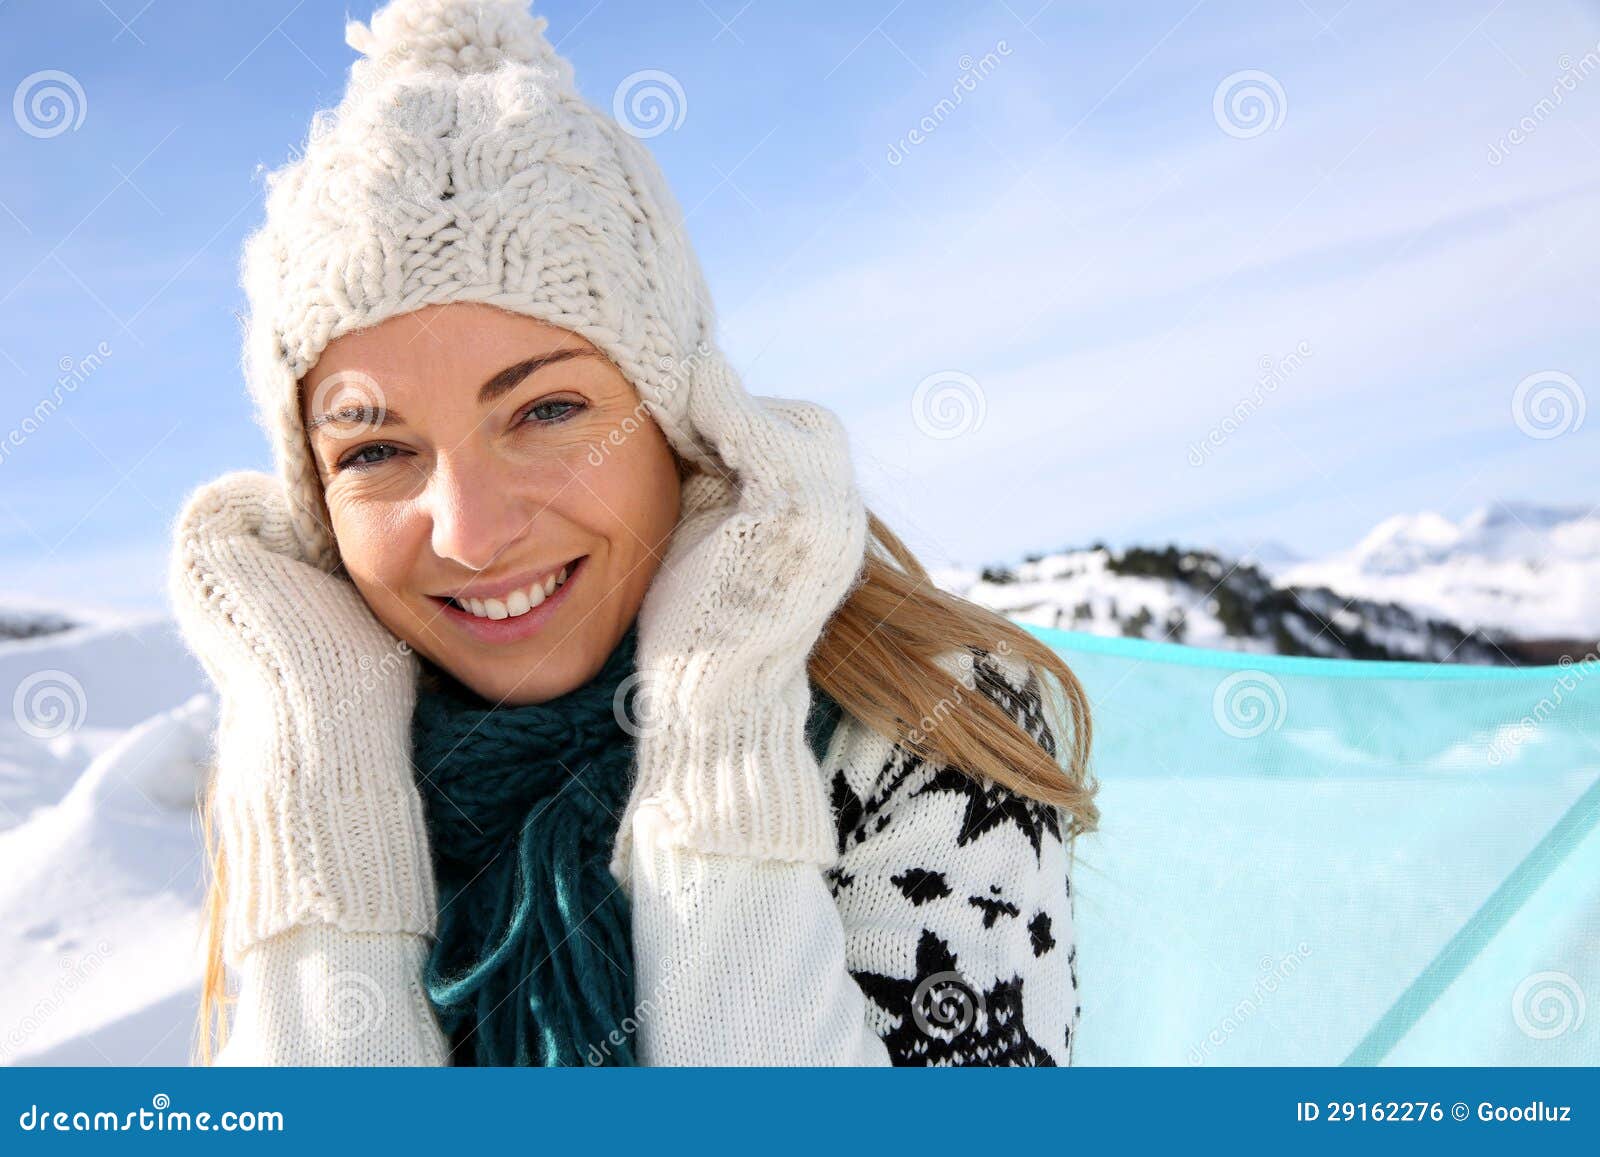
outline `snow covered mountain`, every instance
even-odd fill
[[[1557,506],[1504,502],[1481,508],[1458,523],[1433,513],[1394,516],[1379,524],[1351,550],[1324,560],[1294,564],[1277,573],[1279,583],[1326,586],[1343,594],[1405,605],[1418,613],[1455,621],[1463,627],[1526,641],[1569,640],[1589,644],[1600,638],[1600,507]]]
[[[1020,565],[934,571],[937,584],[1022,622],[1103,635],[1121,635],[1247,652],[1480,664],[1528,665],[1555,662],[1563,654],[1581,655],[1600,641],[1600,509],[1497,502],[1456,523],[1434,513],[1395,516],[1383,522],[1350,551],[1321,560],[1304,560],[1276,543],[1245,553],[1173,546],[1110,549],[1102,544],[1029,557]]]
[[[998,611],[1017,622],[1110,636],[1127,636],[1243,652],[1482,664],[1506,663],[1518,658],[1502,654],[1492,639],[1438,618],[1429,618],[1397,604],[1345,597],[1318,587],[1280,586],[1258,568],[1201,550],[1129,548],[1118,551],[1099,546],[1032,558],[1015,568],[992,567],[979,571],[945,569],[932,574],[939,586]]]
[[[72,619],[51,609],[17,605],[0,604],[0,642],[11,640],[32,638],[59,632],[76,625]]]

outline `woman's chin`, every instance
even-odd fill
[[[457,680],[483,698],[498,705],[519,706],[550,701],[581,686],[596,674],[580,648],[568,645],[559,656],[538,655],[523,657],[521,661],[509,654],[486,657],[480,654],[456,656],[445,661],[434,660]]]

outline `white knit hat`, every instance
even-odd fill
[[[688,421],[690,394],[710,377],[716,390],[743,389],[715,343],[713,307],[678,206],[642,141],[577,95],[572,67],[545,40],[546,18],[530,14],[526,0],[391,0],[369,23],[349,22],[344,37],[360,53],[340,105],[316,114],[303,157],[267,175],[266,221],[244,244],[241,279],[251,307],[245,326],[243,369],[296,511],[296,530],[317,565],[334,570],[338,558],[301,419],[298,383],[335,338],[428,305],[456,301],[486,302],[579,333],[612,359],[633,384],[676,451],[693,464],[717,460]]]

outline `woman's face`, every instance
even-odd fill
[[[302,384],[302,411],[342,559],[366,603],[391,632],[489,700],[516,705],[547,701],[592,679],[636,616],[680,512],[678,461],[628,379],[581,335],[477,302],[419,309],[331,342]]]

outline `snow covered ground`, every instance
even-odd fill
[[[214,709],[201,674],[166,620],[153,617],[90,625],[51,635],[0,644],[0,686],[11,698],[11,711],[0,712],[0,975],[8,977],[0,997],[0,1061],[12,1064],[185,1064],[190,1051],[199,973],[196,933],[202,869],[195,799],[208,749]]]

